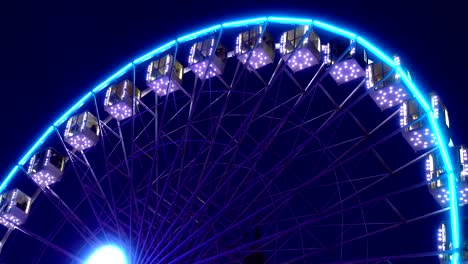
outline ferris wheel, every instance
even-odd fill
[[[467,199],[468,149],[451,142],[448,110],[437,93],[426,93],[418,88],[397,56],[389,56],[364,38],[344,29],[314,19],[270,16],[222,23],[183,36],[165,44],[130,62],[86,94],[53,123],[15,165],[0,186],[0,222],[3,226],[0,258],[7,263],[414,263],[464,263],[459,211]]]

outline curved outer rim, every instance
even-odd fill
[[[171,41],[143,55],[129,63],[120,69],[83,96],[72,106],[66,111],[51,125],[47,129],[25,153],[0,184],[0,193],[2,193],[19,170],[30,158],[52,133],[58,127],[62,124],[89,99],[95,94],[101,91],[116,79],[120,77],[131,69],[136,65],[140,64],[165,51],[177,45],[208,34],[222,28],[234,28],[260,24],[266,22],[280,24],[312,25],[332,33],[354,40],[380,59],[392,68],[398,73],[413,95],[429,117],[431,126],[436,135],[440,152],[448,175],[448,179],[450,195],[450,217],[452,240],[452,245],[455,250],[452,263],[458,264],[460,255],[459,252],[461,241],[460,235],[458,201],[455,176],[452,163],[451,158],[448,152],[448,145],[443,136],[443,132],[435,120],[431,107],[416,84],[410,79],[407,73],[403,70],[401,66],[396,64],[390,56],[364,38],[348,30],[323,22],[306,18],[283,16],[267,16],[226,22],[202,29],[188,34]]]

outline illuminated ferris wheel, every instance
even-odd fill
[[[455,146],[450,138],[450,125],[447,109],[435,93],[425,94],[412,82],[408,70],[400,65],[399,56],[390,57],[363,38],[351,32],[317,20],[287,17],[263,17],[219,24],[178,38],[132,61],[86,94],[53,123],[13,168],[0,187],[0,222],[3,226],[0,258],[8,263],[419,263],[462,263],[464,258],[458,206],[468,202],[468,158],[465,146]]]

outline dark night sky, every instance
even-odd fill
[[[414,79],[428,91],[437,91],[448,106],[453,124],[455,143],[468,143],[468,126],[465,122],[463,106],[468,100],[464,79],[468,71],[468,53],[464,51],[463,33],[468,22],[463,2],[453,0],[420,2],[416,5],[407,1],[256,1],[237,0],[232,2],[216,1],[154,1],[148,3],[137,1],[46,1],[16,1],[0,5],[1,59],[0,81],[1,95],[0,113],[3,113],[0,142],[0,171],[3,175],[49,124],[54,120],[81,95],[97,84],[118,68],[137,56],[156,46],[183,34],[212,24],[238,18],[274,14],[296,15],[317,18],[343,26],[365,36],[391,54],[396,52],[411,70]]]

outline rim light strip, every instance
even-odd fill
[[[173,47],[176,43],[176,41],[174,40],[168,43],[157,48],[149,52],[144,55],[133,61],[133,63],[137,65],[157,55],[158,54],[163,52]]]
[[[313,20],[311,19],[300,18],[288,17],[284,17],[270,16],[269,18],[268,16],[268,21],[276,23],[285,24],[286,24],[307,25],[312,24]]]
[[[133,63],[129,63],[114,74],[108,78],[103,82],[97,86],[92,90],[92,93],[97,93],[103,89],[111,83],[111,82],[120,77],[128,71],[133,65]]]
[[[91,97],[93,93],[91,92],[89,92],[84,96],[76,103],[70,108],[55,122],[54,121],[54,126],[57,127],[61,125],[66,119],[83,105],[85,104],[87,100]]]
[[[313,24],[318,27],[326,30],[339,35],[346,37],[350,39],[356,39],[357,35],[356,34],[338,27],[331,25],[330,24],[315,20],[314,22],[313,20]]]
[[[359,36],[357,38],[357,42],[370,51],[375,55],[382,59],[384,62],[393,68],[395,68],[396,64],[393,59],[392,59],[383,52],[378,48],[363,38]]]
[[[458,197],[458,193],[456,188],[455,175],[453,170],[452,163],[450,156],[446,147],[446,143],[444,137],[440,134],[441,130],[434,118],[433,112],[430,112],[430,123],[432,127],[435,132],[439,145],[444,145],[440,149],[448,175],[448,179],[450,195],[450,210],[451,230],[453,247],[456,249],[460,249],[461,240],[460,235],[459,218]],[[452,263],[456,264],[460,263],[459,262],[460,255],[458,250],[456,250],[453,255]]]
[[[221,28],[223,26],[220,24],[192,33],[188,34],[184,36],[177,38],[177,42],[181,43],[184,42],[195,39],[208,34],[217,30]]]
[[[13,178],[15,176],[19,169],[19,166],[17,165],[15,165],[11,171],[9,173],[0,186],[0,192],[3,192],[9,183]]]
[[[29,159],[32,155],[45,141],[53,131],[55,127],[54,126],[50,126],[35,143],[29,150],[21,159],[18,164],[19,166],[23,166]]]
[[[381,50],[363,38],[350,31],[335,26],[330,24],[315,20],[303,18],[287,17],[270,16],[227,22],[222,24],[218,24],[183,36],[169,42],[149,52],[133,61],[122,68],[97,86],[90,92],[86,94],[49,127],[45,132],[22,157],[18,164],[13,167],[7,176],[0,185],[0,193],[4,191],[7,186],[19,170],[19,166],[23,166],[32,155],[44,142],[50,135],[54,129],[62,124],[68,117],[85,104],[88,99],[94,94],[100,91],[112,82],[123,75],[135,65],[142,63],[180,43],[192,40],[223,28],[232,28],[253,25],[262,23],[266,21],[282,24],[294,24],[299,25],[312,24],[319,28],[350,39],[355,39],[361,45],[396,70],[404,82],[429,116],[431,126],[437,137],[440,149],[449,177],[449,189],[451,193],[450,204],[452,242],[455,248],[460,248],[460,240],[459,229],[457,196],[455,182],[455,176],[445,140],[442,136],[442,131],[435,120],[431,108],[419,89],[409,78],[405,71]],[[452,263],[459,264],[459,253],[455,251]]]
[[[235,21],[223,23],[222,26],[224,28],[233,28],[246,26],[255,25],[263,23],[267,20],[267,17],[261,17],[259,18],[247,19],[245,20]]]

